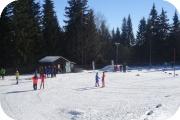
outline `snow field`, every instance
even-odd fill
[[[164,120],[170,117],[175,113],[178,108],[180,104],[180,77],[178,76],[174,78],[173,75],[168,74],[173,72],[169,70],[167,74],[161,71],[155,71],[151,72],[143,70],[144,71],[138,71],[134,70],[127,73],[116,73],[110,72],[106,73],[106,88],[98,88],[94,87],[95,81],[95,73],[91,72],[76,73],[68,74],[61,74],[56,77],[58,78],[49,78],[46,80],[45,89],[43,90],[33,91],[32,88],[31,75],[21,76],[20,85],[14,85],[15,81],[15,76],[10,76],[6,77],[4,81],[0,80],[0,100],[3,108],[7,115],[11,117],[16,120]],[[180,75],[180,70],[176,72]],[[101,77],[102,73],[100,72],[99,76]]]

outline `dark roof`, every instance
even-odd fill
[[[72,64],[76,64],[75,63],[70,61],[65,58],[61,56],[47,56],[39,60],[40,63],[52,63],[58,60],[58,59],[62,59],[67,62],[71,62]]]

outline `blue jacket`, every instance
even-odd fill
[[[99,77],[97,74],[95,80],[96,78],[96,82],[98,82],[100,78]]]

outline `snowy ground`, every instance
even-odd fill
[[[94,83],[95,73],[86,71],[82,73],[65,74],[61,74],[57,76],[57,78],[50,79],[50,78],[46,80],[45,90],[32,91],[31,75],[21,76],[20,85],[14,85],[15,81],[15,76],[9,76],[4,79],[6,80],[0,80],[0,101],[3,108],[7,115],[8,115],[16,120],[165,120],[173,115],[176,111],[180,105],[180,70],[176,72],[179,74],[175,79],[172,74],[171,76],[172,70],[165,73],[161,71],[137,71],[133,70],[133,71],[126,73],[116,73],[110,72],[106,73],[106,88],[95,88]],[[138,73],[141,76],[137,76]],[[102,74],[100,72],[100,77]]]

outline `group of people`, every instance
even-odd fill
[[[6,73],[6,70],[3,68],[1,68],[0,71],[0,76],[3,80]]]
[[[41,71],[39,78],[38,76],[36,72],[35,73],[33,77],[32,76],[33,85],[33,89],[36,90],[37,90],[38,80],[39,79],[41,80],[40,87],[41,90],[42,86],[44,90],[44,86],[46,75],[42,72]]]
[[[38,78],[38,71],[36,70],[33,77],[32,76],[33,88],[35,90],[37,90],[38,79],[42,80],[41,81],[40,88],[41,90],[42,86],[44,90],[44,84],[46,76],[43,71],[40,71],[40,74]],[[19,82],[19,78],[20,74],[17,68],[16,70],[16,74],[15,72],[16,79],[16,83],[18,86]]]
[[[95,87],[100,87],[99,80],[100,82],[100,78],[97,71],[95,78]],[[102,88],[105,87],[105,73],[104,71],[101,79],[102,83]]]
[[[124,65],[114,65],[114,72],[118,72],[117,71],[126,73],[127,69],[127,68],[126,64],[122,64]]]
[[[45,84],[45,79],[51,77],[51,78],[56,77],[57,71],[57,67],[52,65],[53,66],[47,66],[41,67],[43,66],[39,67],[38,71],[36,68],[33,78],[32,76],[33,88],[35,90],[37,90],[38,82],[39,78],[41,81],[40,86],[40,90],[43,86],[43,90],[45,86],[44,82]],[[38,78],[38,74],[39,72],[39,76]]]
[[[40,90],[43,86],[43,90],[45,86],[44,82],[45,84],[45,79],[49,77],[56,77],[57,71],[57,70],[56,66],[47,66],[43,67],[40,67],[38,72],[38,70],[35,71],[33,78],[32,76],[33,89],[36,90],[37,90],[38,82],[38,80],[41,80],[40,86]],[[100,87],[100,78],[98,74],[98,73],[97,71],[95,78],[95,87]],[[105,72],[103,72],[101,80],[102,86],[101,86],[102,88],[105,87]],[[19,82],[19,78],[20,74],[17,68],[16,70],[16,74],[15,72],[16,79],[16,83],[18,86]],[[4,68],[1,68],[0,71],[0,75],[2,78],[3,80],[6,72],[6,70]],[[38,74],[39,72],[39,76]]]
[[[51,65],[53,66],[47,66],[41,67],[39,68],[39,72],[42,73],[43,72],[46,76],[47,78],[52,77],[50,78],[56,77],[56,75],[58,72],[58,70],[56,66],[54,65],[55,66]]]

